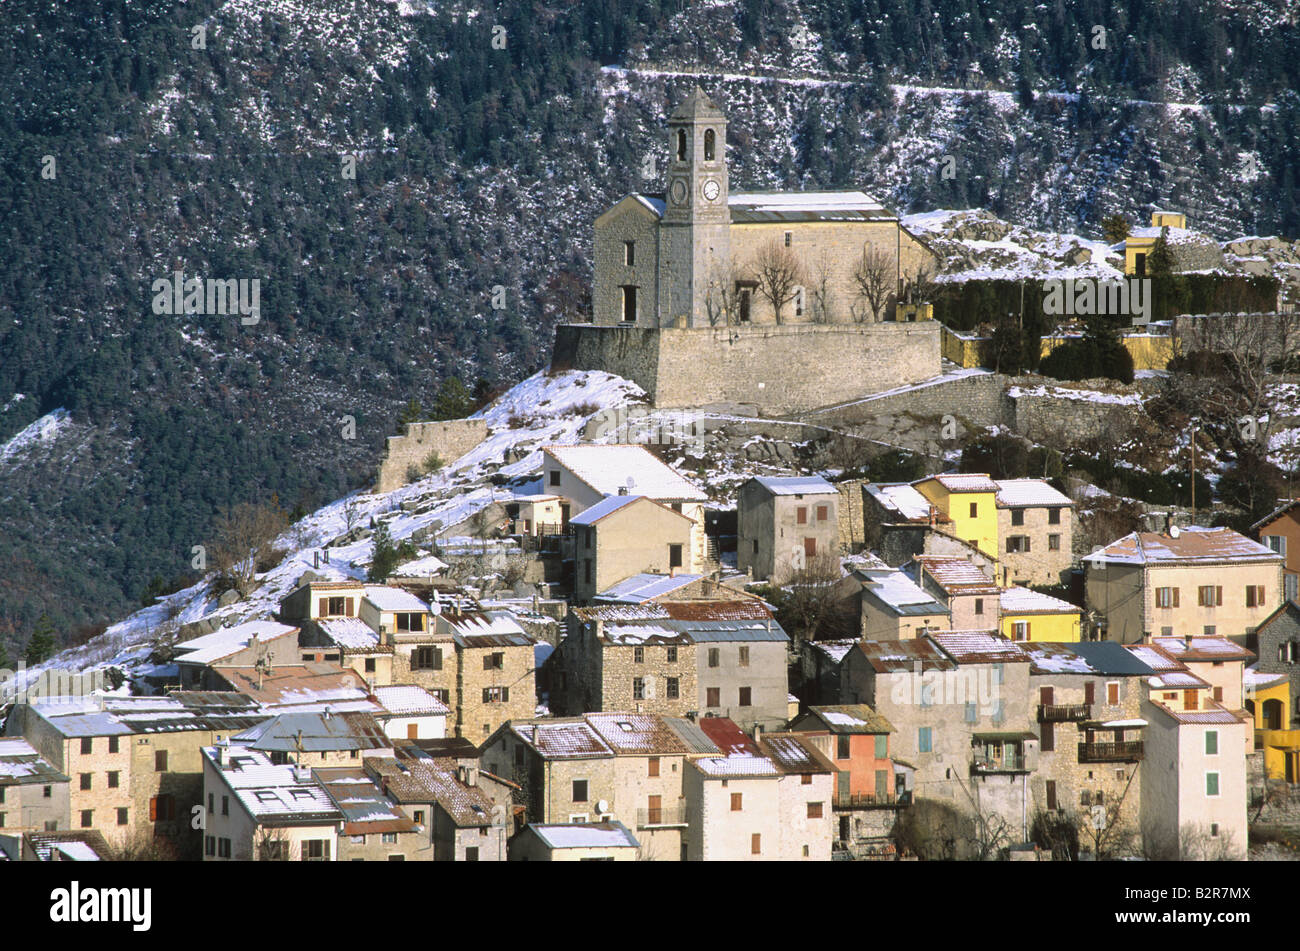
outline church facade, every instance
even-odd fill
[[[726,116],[698,87],[668,118],[669,161],[663,193],[627,195],[596,219],[594,231],[593,322],[559,326],[552,366],[607,370],[638,382],[657,406],[694,406],[723,402],[754,404],[771,414],[795,413],[939,375],[939,332],[925,308],[907,305],[937,266],[935,255],[890,212],[863,192],[731,192],[726,157]]]

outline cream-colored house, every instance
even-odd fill
[[[1099,616],[1104,638],[1134,644],[1149,636],[1199,636],[1242,637],[1251,633],[1282,603],[1282,555],[1227,528],[1172,528],[1163,533],[1133,532],[1085,557],[1086,600],[1089,610]]]
[[[618,820],[609,820],[600,822],[574,824],[532,823],[525,826],[510,842],[509,855],[511,861],[637,861],[640,845],[635,836]]]
[[[695,523],[685,514],[644,496],[624,494],[609,496],[570,519],[574,537],[575,576],[573,597],[580,602],[589,602],[600,592],[627,578],[646,572],[662,574],[682,572],[691,552]]]
[[[507,513],[513,522],[512,533],[517,534],[535,536],[557,534],[562,532],[565,513],[563,509],[563,498],[557,495],[531,494],[516,497],[506,504]]]
[[[951,626],[958,630],[997,629],[999,622],[999,597],[1002,590],[982,569],[967,558],[945,555],[918,555],[902,570],[927,593],[946,608]]]
[[[856,602],[860,623],[860,636],[872,640],[903,640],[918,637],[928,630],[951,629],[950,617],[945,606],[900,570],[855,569],[837,584],[837,593],[851,604]]]

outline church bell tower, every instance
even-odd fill
[[[720,283],[730,279],[728,176],[725,151],[727,121],[721,111],[697,85],[690,96],[672,112],[668,120],[669,158],[665,195],[666,206],[661,222],[659,274],[659,327],[709,326],[709,310],[720,310]]]

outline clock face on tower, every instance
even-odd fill
[[[716,201],[720,193],[720,187],[717,181],[713,180],[707,180],[703,186],[703,195],[709,202]]]
[[[687,200],[689,190],[685,181],[681,179],[677,179],[670,185],[670,196],[674,204],[679,205],[685,204]]]

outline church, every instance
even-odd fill
[[[936,272],[937,257],[892,213],[862,191],[806,192],[731,192],[726,153],[727,117],[698,86],[668,117],[668,161],[664,192],[626,195],[594,221],[593,323],[558,326],[553,368],[602,369],[637,381],[657,407],[701,406],[716,403],[746,403],[772,414],[796,413],[939,375],[939,333],[915,290]]]

